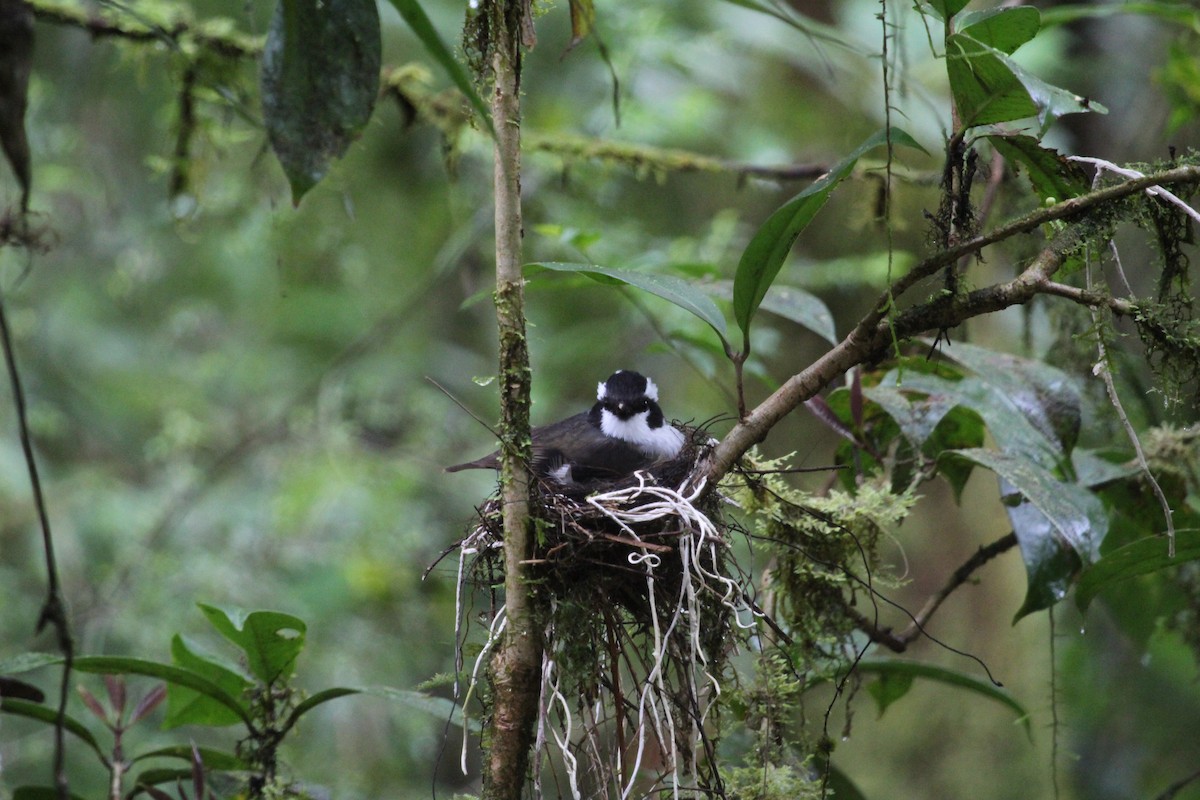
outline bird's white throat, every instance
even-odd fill
[[[673,458],[679,454],[684,442],[684,433],[668,423],[652,429],[648,424],[649,412],[643,412],[624,420],[606,409],[601,412],[600,427],[604,434],[630,443],[656,458]]]

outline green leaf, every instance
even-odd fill
[[[1070,161],[1054,150],[1043,147],[1035,137],[1024,135],[989,134],[985,137],[997,151],[1011,164],[1025,167],[1026,174],[1038,196],[1043,200],[1050,198],[1060,201],[1086,193],[1090,186],[1080,166],[1075,162]]]
[[[35,720],[54,726],[58,724],[58,710],[41,704],[12,698],[6,698],[0,701],[0,712]],[[87,744],[94,752],[102,758],[107,757],[97,741],[87,727],[70,715],[66,715],[63,720],[64,729]]]
[[[241,698],[253,684],[236,666],[227,662],[221,657],[206,651],[196,643],[178,634],[172,638],[171,648],[172,658],[176,665],[206,678],[232,698]],[[187,724],[222,726],[234,724],[243,719],[240,715],[230,710],[224,702],[206,692],[186,686],[168,686],[168,704],[163,726],[168,729]]]
[[[1099,103],[1047,82],[1029,72],[1006,56],[1001,56],[1003,60],[1021,82],[1038,108],[1037,116],[1044,130],[1058,118],[1067,114],[1093,112],[1104,114],[1108,113],[1107,108]]]
[[[1069,453],[1077,441],[1082,422],[1082,395],[1076,380],[1066,373],[1044,362],[1020,357],[965,343],[956,343],[944,354],[972,371],[1001,398],[1023,415],[1037,431],[1061,453]],[[992,429],[994,437],[1003,444],[1003,438],[1010,432]],[[982,408],[976,408],[984,417],[989,418]]]
[[[994,684],[957,671],[935,665],[909,661],[900,659],[871,659],[860,662],[856,669],[863,674],[885,676],[893,680],[905,678],[910,681],[916,677],[968,690],[1006,706],[1016,713],[1027,734],[1031,735],[1031,731],[1028,711],[1005,689]]]
[[[1168,543],[1164,537],[1149,537],[1137,540],[1112,551],[1084,570],[1079,577],[1074,600],[1081,611],[1086,611],[1090,604],[1099,593],[1116,584],[1144,575],[1177,566],[1200,559],[1200,529],[1176,529],[1176,555],[1172,559],[1168,554]]]
[[[953,17],[957,14],[968,4],[969,0],[928,0],[928,6],[932,8],[942,20],[947,20]]]
[[[132,674],[161,679],[171,685],[191,689],[214,700],[234,713],[237,719],[249,724],[250,720],[248,713],[239,700],[215,682],[202,675],[182,667],[128,657],[96,656],[88,656],[75,659],[73,667],[80,672],[103,674]]]
[[[13,791],[11,796],[12,800],[61,800],[61,795],[56,787],[37,787],[25,786],[17,788]],[[70,796],[71,800],[83,800],[85,799],[71,791]]]
[[[362,693],[395,701],[409,708],[423,712],[443,721],[448,720],[453,724],[461,728],[465,725],[470,732],[479,733],[482,729],[480,722],[472,719],[465,719],[461,707],[456,703],[446,698],[436,697],[420,692],[381,686],[370,686],[359,689]]]
[[[727,342],[726,335],[727,329],[725,319],[717,307],[704,291],[681,278],[671,275],[635,271],[589,264],[554,262],[538,262],[525,265],[526,274],[532,277],[540,270],[545,270],[583,274],[601,283],[615,284],[623,283],[653,294],[693,314],[713,328],[723,343]]]
[[[1071,23],[1082,19],[1103,18],[1119,14],[1125,14],[1154,17],[1195,30],[1200,30],[1200,11],[1185,2],[1123,2],[1112,4],[1084,4],[1062,5],[1047,9],[1042,12],[1042,26],[1046,27]]]
[[[838,340],[832,314],[824,302],[815,295],[802,289],[777,284],[770,287],[762,301],[760,307],[764,310],[800,325],[832,344],[837,344]],[[715,281],[701,285],[710,293],[727,300],[733,300],[733,281]]]
[[[369,121],[379,89],[381,61],[380,25],[376,0],[279,0],[270,24],[262,56],[261,89],[264,119],[270,143],[290,182],[294,205],[325,175],[333,158],[340,158]]]
[[[241,770],[248,769],[245,761],[233,754],[207,747],[199,747],[200,756],[206,769],[211,770]],[[192,745],[172,745],[142,753],[131,759],[131,764],[154,758],[170,758],[183,760],[191,762],[193,757]]]
[[[868,691],[876,703],[880,718],[890,705],[907,694],[913,683],[915,677],[910,673],[899,673],[885,672],[868,686]]]
[[[865,796],[845,773],[834,764],[827,765],[828,773],[828,788],[830,793],[835,800],[866,800]]]
[[[790,12],[787,6],[771,4],[762,0],[723,0],[728,3],[769,16],[789,26],[808,37],[815,40],[824,41],[859,53],[860,49],[840,36],[835,28]]]
[[[12,675],[34,670],[46,666],[62,663],[62,655],[36,652],[26,652],[0,661],[0,675]]]
[[[306,625],[300,618],[285,613],[270,611],[251,611],[200,604],[200,608],[213,626],[224,636],[243,650],[251,673],[264,683],[287,680],[293,674],[296,660],[305,643]]]
[[[956,31],[1006,54],[1011,54],[1021,46],[1034,38],[1041,26],[1039,10],[1030,6],[1007,7],[995,8],[977,12],[969,12],[956,20]]]
[[[749,332],[752,319],[778,274],[796,239],[824,205],[835,188],[851,173],[859,158],[868,151],[888,143],[888,131],[879,131],[870,137],[848,156],[837,163],[826,175],[809,185],[770,216],[752,238],[742,255],[734,279],[733,298],[734,314],[745,340],[745,349],[749,353]],[[903,130],[892,129],[890,137],[893,144],[923,149]]]
[[[316,693],[308,697],[297,705],[291,713],[285,725],[285,729],[291,728],[297,722],[301,716],[310,710],[326,702],[343,697],[362,693],[363,689],[347,687],[334,687]]]
[[[948,456],[963,458],[993,471],[1000,477],[1002,498],[1019,543],[1028,578],[1026,599],[1014,618],[1014,622],[1030,613],[1050,607],[1063,599],[1081,568],[1099,558],[1099,548],[1107,531],[1108,521],[1102,504],[1098,498],[1082,486],[1057,480],[1051,473],[1027,458],[987,449],[975,448],[947,452]]]
[[[1000,52],[962,34],[952,34],[946,38],[947,69],[952,94],[962,129],[1032,117],[1037,114],[1038,108],[1028,90]]]
[[[421,6],[417,0],[389,0],[434,59],[443,69],[459,90],[468,100],[485,124],[488,130],[494,134],[494,127],[487,107],[479,95],[468,73],[439,35]]]

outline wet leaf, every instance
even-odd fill
[[[33,15],[24,0],[0,0],[0,144],[21,189],[21,209],[27,210],[31,188],[31,159],[25,124],[27,97],[34,43]]]
[[[1108,519],[1100,499],[1080,485],[1057,480],[1050,472],[1027,458],[995,450],[975,448],[947,452],[946,456],[963,458],[995,472],[1001,480],[1001,496],[1020,547],[1028,578],[1026,598],[1013,622],[1032,612],[1048,608],[1064,598],[1080,570],[1098,558],[1100,545],[1107,533]]]
[[[340,158],[369,121],[379,89],[381,45],[378,11],[375,0],[279,0],[270,24],[262,56],[261,87],[264,118],[270,143],[288,178],[294,205],[325,175],[333,159]]]

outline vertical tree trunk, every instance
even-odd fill
[[[489,800],[519,800],[525,782],[537,715],[542,654],[542,628],[533,587],[526,575],[534,537],[530,520],[529,432],[530,374],[526,337],[521,268],[522,220],[520,190],[520,0],[493,0],[493,88],[491,108],[495,129],[496,308],[499,331],[499,369],[501,404],[501,485],[504,531],[506,632],[491,662],[492,720],[486,735],[483,771],[483,797]]]

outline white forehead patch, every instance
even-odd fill
[[[658,390],[656,385],[648,376],[646,379],[646,387],[645,394],[649,399],[658,402]]]
[[[597,399],[602,401],[607,395],[607,391],[605,382],[598,382]]]

